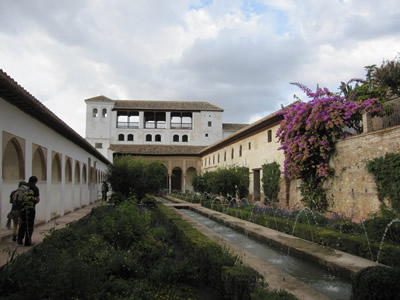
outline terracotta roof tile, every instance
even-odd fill
[[[114,102],[113,100],[109,98],[102,95],[98,96],[86,99],[85,102]]]
[[[71,141],[80,147],[84,149],[108,165],[110,162],[88,142],[70,127],[38,100],[21,86],[5,72],[0,69],[0,97],[24,112]]]
[[[149,110],[153,110],[188,111],[223,111],[223,109],[207,102],[185,101],[165,101],[143,100],[115,100],[115,104],[114,109],[126,109]]]
[[[204,146],[190,146],[168,145],[137,145],[115,144],[111,144],[109,149],[115,152],[125,154],[148,155],[189,155],[193,156],[193,155],[197,156],[200,151],[206,147]]]
[[[232,131],[230,130],[235,131],[236,131],[245,127],[249,125],[250,124],[246,124],[230,123],[224,123],[222,124],[223,130]]]

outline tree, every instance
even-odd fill
[[[263,186],[264,196],[270,202],[276,201],[277,199],[280,186],[280,177],[281,175],[280,166],[277,162],[273,162],[271,163],[262,165],[262,173],[263,171],[262,182]]]
[[[392,61],[384,60],[379,68],[374,66],[373,71],[371,77],[371,81],[376,85],[381,88],[385,90],[390,94],[400,96],[400,62],[398,57]]]
[[[237,193],[240,198],[247,197],[249,192],[248,188],[249,184],[249,169],[245,167],[231,167],[227,168],[220,168],[215,171],[211,172],[206,172],[202,175],[195,176],[192,182],[195,191],[200,192],[208,192],[214,194],[228,195],[236,196]]]
[[[139,158],[133,158],[129,156],[123,156],[125,157],[115,158],[113,165],[109,166],[106,176],[107,180],[111,185],[113,192],[119,193],[126,198],[134,194],[139,200],[143,198],[146,193],[156,193],[164,187],[167,181],[167,169],[158,161],[145,161]]]

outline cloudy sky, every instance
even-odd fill
[[[364,65],[381,64],[384,59],[393,60],[400,52],[400,6],[397,0],[139,0],[0,0],[0,67],[21,85],[80,134],[85,135],[85,99],[100,95],[115,99],[206,101],[224,108],[224,123],[248,123],[266,115],[293,101],[293,94],[302,95],[290,82],[301,82],[314,89],[317,85],[336,91],[341,81],[365,76]]]

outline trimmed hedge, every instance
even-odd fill
[[[400,281],[400,268],[395,268],[380,266],[375,267],[369,267],[362,270],[356,274],[353,280],[352,285],[352,300],[371,299],[389,299],[393,300],[400,299],[400,294],[398,285]]]
[[[236,265],[231,267],[227,266],[222,266],[222,280],[224,284],[225,291],[225,295],[230,299],[235,300],[247,299],[251,299],[250,292],[254,290],[256,286],[256,283],[263,277],[253,269],[249,267],[238,265]]]
[[[380,247],[380,243],[376,242],[370,241],[369,246],[365,235],[354,236],[349,234],[341,233],[332,230],[298,222],[295,227],[294,236],[307,240],[361,257],[375,261],[379,252]],[[253,214],[251,221],[257,224],[289,234],[293,234],[293,229],[295,222],[291,220],[271,217],[272,216],[256,215]],[[389,266],[400,266],[400,248],[397,246],[389,244],[383,244],[379,257],[379,262]],[[244,210],[228,208],[225,212],[228,214],[248,221],[252,213]]]
[[[178,214],[169,208],[158,202],[157,206],[160,213],[160,217],[170,228],[173,232],[175,238],[185,250],[185,253],[190,253],[194,262],[192,271],[195,280],[204,284],[212,287],[220,291],[221,295],[227,296],[230,299],[251,299],[241,297],[244,295],[249,296],[262,276],[251,268],[237,264],[238,258],[230,254],[193,227]]]

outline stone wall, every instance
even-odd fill
[[[363,134],[347,138],[338,142],[336,148],[336,153],[332,158],[330,162],[331,167],[335,170],[335,175],[326,182],[327,195],[329,200],[329,210],[335,212],[341,213],[358,221],[362,218],[368,218],[369,214],[378,211],[380,206],[380,201],[378,200],[376,186],[373,176],[366,170],[366,163],[370,160],[374,158],[383,156],[387,153],[395,153],[400,152],[400,126],[390,128]],[[301,199],[298,181],[291,181],[290,186],[290,194],[289,207],[294,207]],[[285,184],[281,184],[280,202],[283,206],[287,206],[287,201],[284,196]]]

